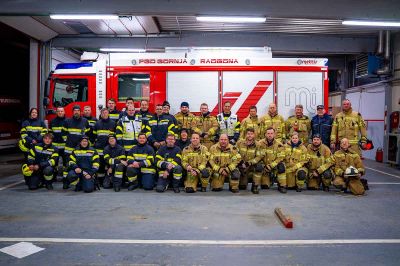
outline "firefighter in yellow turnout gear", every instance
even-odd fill
[[[294,133],[292,132],[297,132],[300,139],[303,144],[303,145],[307,145],[309,140],[309,136],[311,131],[311,121],[308,117],[308,116],[303,115],[303,106],[301,105],[296,105],[295,110],[295,115],[289,117],[286,122],[286,133],[290,136]]]
[[[335,117],[332,128],[331,139],[331,148],[334,149],[336,148],[336,144],[342,140],[343,138],[347,138],[352,150],[356,152],[361,156],[361,151],[358,144],[360,140],[363,146],[366,144],[367,138],[366,125],[360,113],[353,111],[351,107],[351,102],[348,100],[344,100],[342,104],[342,112],[338,113]]]
[[[191,144],[183,149],[182,154],[182,164],[183,168],[187,171],[187,175],[186,179],[184,183],[186,193],[192,193],[196,192],[198,182],[200,179],[201,185],[201,191],[205,192],[209,182],[210,173],[209,169],[206,168],[209,155],[208,149],[203,145],[200,144],[200,137],[198,133],[193,133],[191,139]]]
[[[307,146],[309,163],[308,164],[308,171],[307,188],[311,190],[319,189],[322,182],[323,191],[329,191],[329,187],[331,183],[333,177],[333,173],[330,167],[330,163],[331,153],[330,149],[326,145],[322,144],[322,140],[320,134],[314,134],[312,139],[312,143]]]
[[[197,116],[195,121],[194,124],[194,132],[198,133],[200,135],[201,139],[201,144],[207,147],[209,150],[211,146],[214,145],[214,139],[218,129],[218,123],[216,117],[212,116],[209,111],[208,109],[208,105],[206,103],[202,103],[200,107],[201,112],[200,116]]]
[[[237,148],[229,143],[229,139],[227,134],[221,134],[218,143],[212,146],[210,150],[210,158],[209,162],[212,168],[211,187],[213,191],[222,191],[225,179],[225,178],[229,178],[230,191],[234,193],[239,193],[239,185],[240,173],[237,167],[241,159],[240,153],[239,153]]]
[[[260,120],[257,114],[257,107],[252,105],[249,109],[249,116],[246,118],[241,122],[240,131],[240,139],[246,139],[247,129],[253,129],[255,133],[255,137],[257,141],[263,138],[263,137],[264,136],[260,135]]]
[[[259,194],[259,187],[261,180],[261,174],[263,171],[263,166],[260,162],[262,158],[261,148],[259,144],[255,141],[255,132],[253,128],[248,128],[246,131],[246,135],[245,139],[240,139],[237,144],[238,149],[242,159],[238,166],[241,174],[239,184],[239,190],[246,190],[248,184],[249,178],[252,178],[252,186],[251,191],[255,194]]]
[[[286,193],[287,183],[286,178],[284,161],[285,157],[285,149],[284,145],[275,138],[275,128],[270,127],[265,130],[265,139],[258,141],[261,149],[263,166],[264,168],[261,174],[261,188],[266,189],[272,186],[272,185],[276,176],[278,186],[278,190],[282,193]]]
[[[307,177],[308,172],[306,166],[308,162],[307,149],[302,143],[297,132],[293,132],[290,142],[286,144],[285,149],[285,163],[287,183],[287,187],[291,189],[296,188],[296,192],[301,192]]]
[[[365,170],[362,162],[360,157],[356,151],[349,149],[350,145],[348,138],[343,138],[340,143],[340,150],[336,151],[331,158],[331,164],[335,173],[335,177],[333,181],[333,185],[338,188],[344,190],[349,188],[351,192],[355,195],[362,195],[365,193],[365,189],[362,182],[361,183],[360,177],[365,174]],[[350,167],[355,168],[356,172],[350,173],[346,173]]]
[[[194,124],[196,120],[196,116],[189,111],[189,103],[187,102],[182,102],[181,105],[180,109],[181,111],[176,114],[175,118],[177,122],[176,128],[177,126],[177,132],[179,132],[183,129],[187,129],[189,136],[190,137],[193,132],[193,130]]]
[[[264,138],[267,129],[271,127],[275,130],[275,139],[279,142],[283,143],[286,139],[285,122],[283,117],[277,113],[276,103],[272,103],[269,105],[268,114],[260,118],[260,138]]]

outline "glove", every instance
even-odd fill
[[[206,134],[204,131],[200,136],[200,137],[204,138]]]
[[[272,169],[271,165],[268,165],[265,167],[268,172],[271,172],[272,170]]]

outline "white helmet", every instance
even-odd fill
[[[351,166],[349,167],[345,170],[344,176],[347,177],[353,177],[358,175],[359,173],[359,172],[355,167]]]

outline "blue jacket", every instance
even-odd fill
[[[320,134],[321,135],[322,143],[328,146],[329,148],[330,142],[330,135],[331,135],[333,119],[331,115],[325,114],[321,117],[317,115],[314,116],[311,121],[312,135],[316,134]]]

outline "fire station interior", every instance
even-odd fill
[[[297,1],[293,0],[275,1],[248,0],[230,1],[139,0],[99,1],[86,0],[46,1],[0,1],[0,43],[2,63],[0,69],[0,265],[329,265],[398,265],[400,258],[400,34],[400,0],[371,1]],[[292,72],[320,60],[328,60],[320,68],[323,80],[317,101],[332,118],[341,113],[343,101],[348,99],[354,112],[359,113],[365,122],[368,145],[360,149],[368,189],[361,197],[333,187],[329,190],[289,190],[284,194],[278,192],[277,184],[268,189],[261,189],[257,195],[248,189],[232,194],[226,181],[222,192],[215,192],[208,188],[206,192],[186,193],[182,187],[179,194],[170,189],[162,193],[140,189],[115,193],[113,189],[101,189],[89,194],[63,189],[62,176],[53,182],[54,189],[28,190],[21,169],[26,159],[18,147],[22,122],[28,118],[30,108],[38,108],[39,118],[48,125],[57,106],[68,106],[70,115],[75,102],[80,100],[92,103],[98,117],[100,113],[99,97],[109,98],[108,89],[126,79],[130,81],[120,86],[118,109],[125,107],[124,99],[130,97],[131,80],[150,80],[145,89],[164,88],[164,92],[150,101],[150,112],[165,100],[172,101],[171,114],[179,112],[179,102],[188,102],[192,112],[200,112],[193,101],[203,102],[202,95],[208,95],[207,91],[178,87],[182,80],[171,72],[160,74],[166,66],[154,66],[152,62],[133,59],[125,60],[130,67],[148,64],[147,71],[125,72],[114,81],[111,64],[104,76],[106,92],[101,96],[95,91],[78,94],[71,98],[55,95],[52,90],[56,83],[54,76],[84,64],[92,65],[104,55],[108,63],[120,52],[146,59],[174,50],[186,55],[188,66],[201,63],[196,58],[191,61],[190,52],[197,51],[232,55],[232,51],[267,51],[271,61],[280,59],[295,63]],[[260,100],[257,104],[259,117],[265,115],[271,102]],[[213,115],[222,112],[224,98],[217,98]],[[237,110],[242,110],[241,119],[246,119],[249,96]],[[166,90],[160,80],[179,85],[173,90]],[[225,77],[225,69],[218,72],[215,85]],[[88,83],[99,86],[99,76],[94,76]],[[97,57],[88,61],[82,61],[85,55]],[[92,85],[70,83],[75,87]],[[270,98],[277,101],[277,90]],[[139,107],[139,98],[135,98],[135,108]],[[210,82],[205,77],[201,84]],[[279,76],[278,70],[271,77]]]

